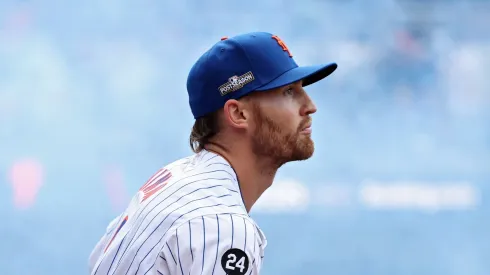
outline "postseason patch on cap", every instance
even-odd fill
[[[219,87],[220,94],[223,96],[231,92],[232,92],[236,91],[240,89],[245,85],[251,82],[255,79],[254,76],[251,71],[248,72],[240,76],[236,76],[236,75],[229,78],[227,82]]]

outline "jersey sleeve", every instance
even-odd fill
[[[219,214],[195,218],[177,228],[173,234],[168,238],[161,251],[157,266],[171,274],[186,274],[195,275],[199,274],[230,275],[257,275],[260,271],[263,256],[260,236],[255,225],[245,216],[229,214]]]

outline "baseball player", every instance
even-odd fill
[[[303,88],[331,74],[338,66],[334,63],[314,66],[298,67],[285,43],[278,36],[265,32],[255,32],[221,39],[198,59],[188,75],[187,85],[190,107],[195,120],[190,137],[190,144],[195,154],[168,164],[155,173],[140,189],[124,212],[110,223],[106,232],[94,248],[89,259],[91,275],[109,275],[162,274],[166,275],[227,274],[260,274],[267,242],[264,234],[248,213],[261,194],[271,185],[278,168],[288,162],[309,159],[313,154],[314,146],[311,136],[311,115],[316,112],[316,107]]]

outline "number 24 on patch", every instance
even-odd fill
[[[243,251],[239,249],[234,248],[225,252],[222,257],[221,260],[222,267],[227,274],[232,275],[243,275],[247,272],[249,265],[249,260],[247,254]]]

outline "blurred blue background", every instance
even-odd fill
[[[125,207],[131,195],[160,167],[171,161],[191,154],[188,138],[193,121],[187,102],[186,76],[194,61],[221,37],[257,30],[275,33],[285,41],[299,64],[338,61],[339,69],[328,79],[307,88],[319,109],[313,123],[316,151],[312,160],[287,164],[280,172],[276,183],[265,194],[251,213],[265,232],[269,241],[262,274],[411,275],[490,275],[490,269],[490,58],[490,1],[344,0],[155,1],[151,0],[20,1],[0,0],[0,275],[88,274],[88,255],[109,222]]]

